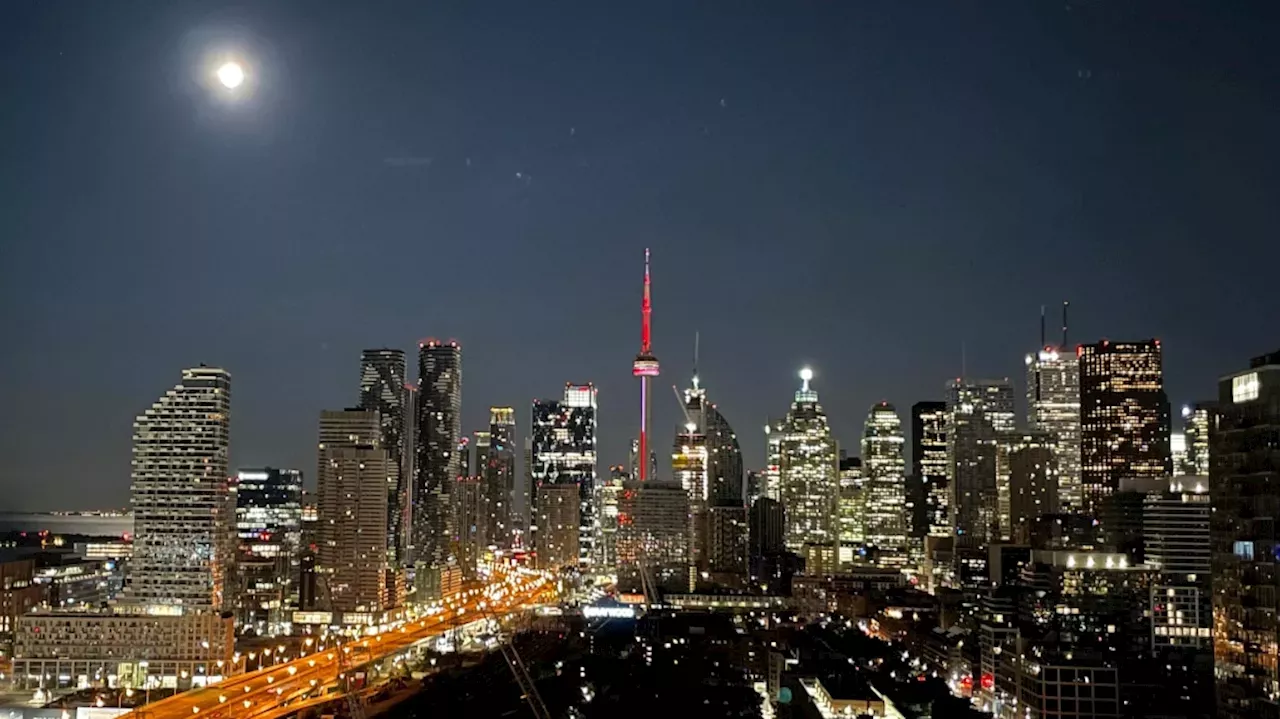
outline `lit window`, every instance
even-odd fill
[[[1247,374],[1242,375],[1232,378],[1232,402],[1237,403],[1258,399],[1260,390],[1260,384],[1257,372],[1252,372]]]

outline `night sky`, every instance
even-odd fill
[[[965,353],[971,376],[1013,376],[1022,393],[1023,354],[1038,345],[1038,307],[1072,300],[1072,341],[1161,336],[1170,398],[1176,404],[1214,396],[1215,378],[1280,345],[1276,268],[1280,267],[1280,6],[1273,2],[1086,1],[562,2],[32,2],[16,0],[0,8],[0,402],[0,508],[29,509],[123,506],[128,500],[131,420],[198,362],[233,373],[232,466],[296,466],[313,476],[317,411],[355,403],[361,348],[391,345],[415,355],[419,338],[456,338],[464,348],[464,430],[482,428],[490,404],[514,404],[523,436],[532,397],[557,397],[567,379],[599,386],[601,466],[624,461],[638,422],[638,387],[629,370],[638,346],[643,248],[653,248],[655,351],[665,371],[654,388],[656,445],[665,451],[679,415],[670,384],[688,385],[696,329],[701,332],[701,379],[741,437],[747,467],[763,465],[765,418],[785,412],[807,362],[841,444],[853,448],[870,404],[886,398],[905,416],[914,401],[940,398]],[[253,91],[236,103],[208,85],[208,57],[233,53],[247,61]]]

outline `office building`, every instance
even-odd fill
[[[1280,709],[1280,628],[1271,609],[1276,602],[1278,567],[1274,521],[1280,486],[1280,350],[1251,360],[1249,367],[1219,378],[1218,399],[1209,433],[1211,457],[1209,479],[1213,510],[1211,524],[1214,634],[1217,716],[1233,718],[1275,716]]]
[[[489,514],[487,536],[489,542],[502,550],[512,547],[513,532],[523,527],[522,516],[517,507],[517,501],[520,490],[517,484],[516,461],[516,431],[515,410],[510,407],[490,407],[489,443],[486,461],[481,474],[484,479]]]
[[[535,500],[536,512],[535,523],[536,531],[534,535],[537,567],[544,569],[557,569],[577,566],[581,557],[580,540],[580,516],[581,498],[578,486],[573,483],[550,483],[539,486]]]
[[[1201,402],[1191,406],[1183,406],[1181,412],[1183,421],[1185,448],[1185,465],[1176,473],[1205,477],[1209,476],[1210,454],[1210,445],[1209,430],[1211,418],[1214,407],[1213,403]]]
[[[629,480],[628,467],[623,465],[615,465],[609,468],[609,476],[603,480],[598,492],[600,512],[600,528],[598,540],[599,554],[602,567],[617,566],[616,538],[618,526],[618,503],[625,482]]]
[[[358,409],[322,411],[320,415],[317,472],[317,567],[322,603],[328,611],[374,613],[390,608],[393,598],[388,591],[390,568],[387,549],[386,515],[388,511],[388,486],[394,485],[398,464],[381,445],[382,423],[378,412]]]
[[[1077,512],[1081,505],[1081,458],[1080,370],[1077,357],[1064,347],[1045,346],[1042,340],[1042,348],[1034,353],[1026,355],[1027,385],[1027,425],[1029,429],[1048,433],[1057,439],[1054,453],[1058,466],[1059,502],[1065,512]]]
[[[1193,471],[1194,468],[1190,465],[1187,451],[1186,436],[1185,432],[1179,431],[1173,431],[1170,435],[1170,447],[1171,463],[1173,470],[1176,474],[1187,474]]]
[[[1086,514],[1096,514],[1102,499],[1116,491],[1121,478],[1166,477],[1172,475],[1169,406],[1163,387],[1162,353],[1159,341],[1114,342],[1104,341],[1078,347],[1081,406],[1081,458],[1082,506]]]
[[[998,434],[1014,430],[1014,411],[1013,388],[1007,379],[991,380],[958,378],[948,383],[947,412],[947,435],[949,503],[957,546],[983,546],[998,537],[995,530],[997,522],[996,441]]]
[[[590,383],[581,385],[566,383],[562,400],[535,400],[532,406],[531,433],[531,467],[534,506],[540,508],[538,496],[543,487],[554,485],[572,485],[579,493],[578,521],[579,525],[578,551],[580,563],[586,566],[596,560],[595,547],[598,521],[596,505],[597,465],[596,425],[597,419],[597,389]],[[533,528],[535,536],[534,546],[539,546],[535,535],[542,527],[535,522]]]
[[[847,566],[866,556],[866,507],[868,499],[868,491],[861,458],[855,457],[844,457],[839,460],[838,469],[837,529],[839,546],[838,561],[843,566]]]
[[[224,593],[227,572],[235,549],[232,528],[234,506],[228,487],[228,462],[231,386],[230,373],[221,369],[202,366],[183,370],[181,382],[167,392],[133,422],[132,502],[134,513],[134,546],[128,582],[130,598],[140,603],[200,610],[221,610],[229,599]]]
[[[419,344],[419,371],[416,414],[417,444],[415,474],[412,484],[412,521],[411,536],[416,562],[424,567],[443,568],[449,556],[449,543],[453,533],[451,525],[452,513],[448,493],[456,477],[462,474],[462,459],[455,450],[461,437],[461,404],[462,382],[461,349],[458,343],[429,339]]]
[[[875,561],[881,566],[904,567],[908,564],[906,484],[904,450],[905,440],[900,419],[894,407],[883,401],[872,406],[864,426],[861,449],[867,496],[865,511],[865,541],[874,549]]]
[[[786,418],[772,426],[769,438],[769,466],[776,469],[778,485],[777,494],[786,511],[786,544],[789,551],[800,552],[805,544],[828,544],[834,547],[839,539],[836,518],[838,490],[838,452],[816,392],[809,388],[813,373],[806,367],[800,374],[802,382]]]
[[[947,410],[945,402],[924,401],[913,404],[911,412],[912,432],[912,489],[909,493],[913,506],[911,531],[914,538],[920,540],[925,536],[952,536],[949,513],[948,488],[947,436],[946,431]]]
[[[1060,445],[1057,435],[1041,431],[1002,433],[997,439],[997,497],[1000,540],[1024,544],[1030,543],[1031,527],[1040,516],[1058,514],[1061,484],[1056,453]]]
[[[275,629],[287,621],[288,610],[297,605],[297,578],[302,526],[302,472],[295,469],[243,469],[238,472],[235,488],[236,507],[235,524],[238,546],[235,567],[240,591],[237,600],[239,622],[265,630]]]
[[[361,359],[360,398],[359,407],[365,410],[378,412],[381,424],[380,446],[387,451],[391,460],[396,463],[395,478],[388,490],[387,535],[388,559],[392,566],[397,566],[404,559],[407,541],[405,522],[409,505],[409,483],[403,462],[406,451],[406,440],[412,436],[406,433],[406,355],[401,349],[381,348],[363,350]]]

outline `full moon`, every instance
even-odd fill
[[[241,85],[245,78],[243,69],[237,62],[227,62],[219,67],[216,72],[219,82],[225,87],[229,89],[234,89]]]

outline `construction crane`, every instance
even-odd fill
[[[536,687],[535,683],[515,646],[513,636],[510,642],[499,642],[499,648],[514,677],[521,692],[536,719],[551,719],[551,714]],[[487,618],[496,623],[497,619],[486,609],[481,610]]]

